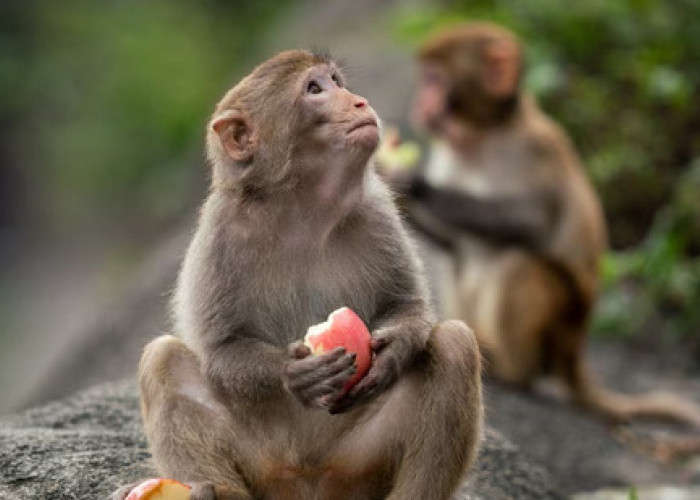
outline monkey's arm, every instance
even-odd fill
[[[282,379],[282,368],[287,358],[285,350],[254,338],[228,338],[210,347],[204,359],[204,366],[208,377],[217,387],[248,401],[261,401],[266,399],[279,397],[283,390]]]
[[[386,356],[394,358],[398,368],[401,369],[411,361],[416,354],[425,348],[432,323],[426,302],[421,296],[408,296],[392,300],[370,325],[374,342],[379,350],[383,350],[388,344],[393,345]]]
[[[214,348],[210,349],[205,359],[205,367],[208,378],[216,387],[240,401],[255,403],[279,399],[283,394],[285,388],[299,399],[306,406],[328,407],[327,398],[339,393],[346,382],[354,373],[354,354],[346,352],[345,348],[338,348],[322,355],[311,356],[311,350],[300,341],[282,348],[252,337],[242,338],[238,337],[221,342]]]
[[[439,218],[420,204],[406,199],[401,208],[406,215],[407,220],[411,227],[433,241],[435,243],[447,249],[451,249],[455,243],[455,234],[454,227]]]
[[[479,198],[453,189],[435,188],[421,178],[416,178],[407,193],[411,199],[436,219],[461,230],[473,232],[503,243],[522,245],[533,248],[539,247],[553,229],[557,211],[555,198],[543,192],[520,196]]]

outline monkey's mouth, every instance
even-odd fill
[[[357,122],[348,129],[347,133],[349,134],[359,129],[369,126],[378,127],[377,122],[375,118],[367,118]]]

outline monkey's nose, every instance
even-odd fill
[[[362,98],[357,98],[354,103],[354,106],[358,109],[364,108],[368,106],[368,102],[366,99]]]

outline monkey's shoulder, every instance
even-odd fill
[[[537,108],[531,108],[530,113],[526,113],[522,119],[516,133],[523,148],[528,151],[535,165],[550,169],[552,173],[558,172],[566,175],[572,170],[580,170],[580,164],[576,150],[566,131],[552,118]]]

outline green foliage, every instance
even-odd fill
[[[38,215],[48,217],[50,226],[72,226],[85,221],[85,213],[92,213],[92,221],[124,217],[123,208],[147,227],[188,204],[182,195],[202,161],[187,154],[200,151],[204,124],[217,98],[233,81],[234,71],[239,70],[266,27],[287,2],[261,1],[226,2],[211,0],[201,2],[72,0],[64,2],[38,0],[4,8],[23,28],[6,34],[6,40],[0,39],[0,90],[4,95],[15,94],[17,99],[0,104],[0,113],[18,117],[20,130],[14,148],[15,161],[37,191],[34,195],[43,207]]]
[[[676,336],[693,335],[700,329],[700,258],[687,257],[700,232],[700,161],[695,161],[679,179],[670,203],[657,214],[654,224],[642,244],[633,250],[608,254],[603,269],[603,292],[595,318],[594,330],[601,333],[614,335],[658,327]]]

